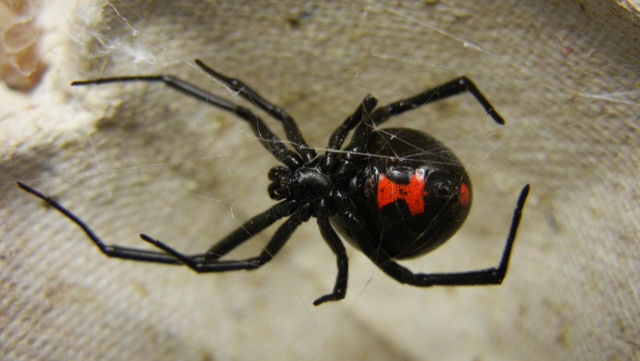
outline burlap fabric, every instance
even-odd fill
[[[0,89],[2,157],[0,167],[0,358],[10,360],[628,360],[638,358],[640,338],[638,285],[640,268],[639,235],[639,25],[637,1],[412,1],[356,2],[174,1],[47,2],[38,9],[39,58],[48,70],[30,94]],[[241,78],[293,114],[311,145],[323,148],[330,133],[369,92],[385,104],[465,73],[474,80],[508,121],[505,127],[496,126],[469,94],[413,111],[390,124],[427,130],[453,149],[468,167],[475,190],[474,207],[464,228],[444,246],[424,257],[404,263],[416,271],[453,271],[490,266],[498,262],[518,191],[527,182],[533,187],[507,277],[503,286],[419,289],[395,283],[351,247],[349,288],[345,301],[314,308],[310,302],[333,287],[336,261],[311,221],[300,228],[273,262],[258,271],[198,276],[188,269],[107,259],[66,219],[14,186],[19,179],[52,195],[90,223],[107,242],[145,247],[137,235],[143,231],[187,252],[199,252],[273,202],[268,199],[266,171],[277,162],[262,149],[244,122],[154,83],[71,88],[69,81],[109,75],[171,73],[236,102],[243,101],[192,65],[196,56],[222,72]],[[232,257],[257,254],[275,228],[268,229]],[[282,135],[275,121],[268,123]]]

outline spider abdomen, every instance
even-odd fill
[[[472,194],[470,180],[461,162],[446,146],[427,134],[407,128],[390,128],[373,132],[369,140],[368,149],[370,155],[361,169],[350,182],[348,193],[355,206],[362,214],[364,223],[370,234],[389,256],[396,259],[415,257],[430,251],[441,245],[454,234],[464,221],[470,209]],[[339,217],[334,217],[333,222],[343,235],[355,246],[359,248],[357,237],[346,230]]]

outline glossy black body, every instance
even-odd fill
[[[471,183],[463,165],[453,152],[436,139],[425,133],[407,128],[387,128],[371,133],[366,150],[372,155],[363,158],[361,164],[355,164],[353,168],[354,173],[347,186],[347,194],[355,209],[360,210],[363,223],[389,257],[399,259],[416,257],[435,249],[451,237],[465,221],[471,205]],[[381,173],[396,184],[409,184],[411,177],[417,172],[424,173],[426,194],[421,196],[425,211],[414,216],[410,213],[407,203],[401,199],[379,208],[377,194],[378,183]],[[331,218],[331,222],[340,233],[355,247],[360,248],[358,237],[343,221],[339,214],[334,214]],[[460,189],[463,181],[468,188],[468,201],[463,204],[460,199]]]
[[[293,118],[283,109],[272,104],[240,80],[223,75],[196,59],[195,63],[205,72],[269,115],[283,127],[287,143],[275,135],[261,118],[248,108],[236,104],[170,75],[123,76],[73,82],[76,86],[125,82],[158,82],[216,108],[229,112],[246,122],[266,150],[282,163],[267,172],[271,183],[268,189],[269,196],[279,203],[256,215],[217,242],[205,252],[191,255],[182,253],[163,242],[142,233],[141,238],[158,249],[152,250],[107,244],[81,219],[52,198],[18,181],[20,188],[41,199],[80,227],[92,242],[108,257],[174,265],[184,265],[198,272],[219,272],[256,269],[266,264],[277,254],[300,224],[315,217],[324,240],[336,256],[337,273],[333,291],[314,300],[314,305],[345,298],[348,276],[348,257],[340,238],[334,230],[334,226],[384,272],[399,282],[424,287],[436,285],[476,285],[501,283],[505,275],[529,186],[525,186],[520,193],[499,265],[484,269],[450,273],[415,273],[392,260],[417,256],[436,248],[448,239],[462,224],[471,206],[471,185],[463,166],[451,151],[431,136],[419,131],[403,128],[378,129],[380,125],[395,116],[435,101],[463,93],[471,93],[497,124],[505,124],[502,118],[470,79],[463,76],[404,99],[379,107],[375,98],[367,95],[359,106],[333,132],[323,154],[318,154],[305,141]],[[231,251],[282,218],[286,218],[259,255],[239,260],[221,259]],[[343,148],[346,137],[352,132],[351,142]]]

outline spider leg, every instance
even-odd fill
[[[427,104],[465,92],[469,92],[473,95],[495,122],[501,125],[505,124],[504,120],[487,99],[470,79],[465,76],[461,76],[431,89],[425,91],[414,96],[391,103],[376,110],[376,112],[387,113],[373,118],[377,126],[387,120],[390,116],[394,116]]]
[[[229,88],[260,108],[277,120],[281,122],[284,128],[286,136],[296,150],[306,161],[310,161],[317,156],[316,152],[310,147],[305,140],[294,119],[282,108],[271,103],[239,79],[228,77],[216,71],[205,64],[199,59],[195,59],[195,63],[204,71],[216,79],[226,84]]]
[[[215,107],[232,113],[249,123],[254,133],[265,148],[271,153],[280,161],[289,167],[295,167],[301,163],[300,157],[285,146],[281,139],[272,132],[263,120],[247,108],[235,104],[225,99],[212,94],[198,87],[173,76],[167,75],[150,75],[148,76],[127,76],[100,78],[91,80],[75,81],[70,84],[73,86],[126,82],[162,82],[168,86],[182,93]]]
[[[468,92],[472,94],[497,124],[504,125],[504,120],[473,82],[465,76],[462,76],[430,89],[413,96],[376,108],[370,116],[365,117],[364,121],[359,124],[355,131],[350,144],[346,150],[351,153],[361,153],[365,152],[371,132],[373,132],[377,126],[385,122],[391,117],[427,104],[459,94],[464,92]]]
[[[295,209],[296,203],[292,201],[284,201],[255,216],[246,222],[206,251],[205,256],[206,260],[215,260],[225,255],[253,236],[272,224],[279,219],[291,215]]]
[[[37,197],[43,200],[49,205],[64,215],[81,228],[84,232],[103,253],[108,256],[118,258],[149,262],[181,265],[185,263],[182,259],[169,252],[164,252],[125,247],[114,245],[108,245],[103,242],[87,224],[53,199],[34,189],[21,182],[17,182],[19,187]],[[217,259],[253,236],[279,219],[291,214],[295,208],[295,203],[290,201],[284,201],[277,204],[265,211],[253,217],[236,230],[219,242],[206,253],[199,256],[204,259]]]
[[[178,265],[183,263],[171,255],[162,252],[138,249],[105,244],[93,231],[89,226],[67,209],[53,199],[34,189],[21,182],[17,182],[19,187],[29,193],[43,200],[49,205],[61,213],[81,228],[84,232],[105,255],[111,257],[141,261],[160,263],[173,264]]]
[[[198,273],[219,272],[242,270],[252,270],[260,267],[270,261],[284,245],[296,228],[302,223],[308,220],[310,216],[310,206],[307,204],[298,208],[293,215],[289,218],[279,227],[261,253],[257,256],[239,260],[218,260],[217,257],[213,258],[208,257],[208,253],[192,255],[186,255],[177,251],[164,243],[145,234],[140,235],[142,239],[150,243],[179,260]]]
[[[331,226],[327,216],[325,215],[318,215],[317,221],[321,234],[326,242],[335,254],[336,256],[338,272],[332,293],[324,295],[316,299],[313,303],[316,306],[328,301],[337,301],[345,298],[348,278],[348,259],[345,248],[338,236]]]
[[[498,284],[502,283],[507,271],[509,260],[525,202],[529,191],[529,184],[521,190],[514,213],[509,231],[499,266],[485,269],[448,273],[415,273],[395,262],[379,248],[374,240],[356,217],[349,217],[349,214],[354,214],[343,201],[339,202],[347,219],[359,235],[358,240],[362,250],[381,270],[399,282],[424,287],[436,285],[475,285]]]
[[[330,137],[323,165],[323,171],[328,171],[335,162],[337,153],[332,151],[338,150],[341,148],[348,133],[361,122],[368,117],[371,112],[375,107],[378,100],[370,95],[367,95],[353,113],[344,120],[343,123],[334,130]]]

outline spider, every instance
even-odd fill
[[[21,182],[19,187],[44,201],[82,229],[98,248],[109,257],[175,265],[184,265],[199,273],[257,269],[271,260],[284,245],[298,226],[314,217],[323,238],[337,258],[337,275],[332,292],[316,298],[314,305],[343,299],[346,294],[348,274],[348,260],[345,248],[336,230],[350,243],[362,252],[386,274],[399,282],[422,287],[437,285],[474,285],[501,284],[504,279],[529,186],[525,184],[519,195],[500,262],[497,267],[450,273],[414,273],[395,261],[422,255],[440,246],[460,228],[470,209],[472,197],[471,183],[462,162],[443,144],[428,134],[409,128],[378,128],[388,119],[421,106],[465,92],[471,93],[495,122],[503,126],[504,120],[469,78],[462,76],[408,98],[377,107],[377,99],[368,94],[355,110],[332,132],[325,154],[319,154],[306,143],[294,119],[283,109],[271,103],[242,81],[223,75],[196,59],[195,63],[205,72],[280,122],[291,148],[270,130],[263,120],[249,109],[233,103],[170,75],[119,76],[71,82],[73,86],[126,82],[161,82],[178,91],[218,108],[232,113],[248,123],[264,148],[283,164],[270,169],[268,193],[278,203],[247,221],[203,253],[189,255],[180,252],[163,242],[144,234],[139,236],[159,250],[150,250],[110,245],[103,242],[85,222],[55,200]],[[220,259],[225,255],[278,220],[287,217],[258,256],[237,260]],[[343,144],[352,130],[351,142],[343,148]]]

